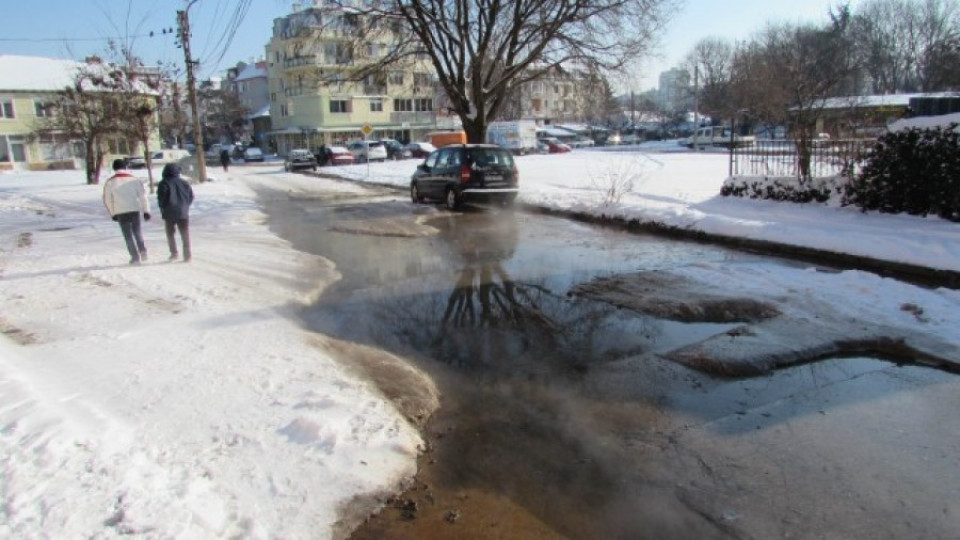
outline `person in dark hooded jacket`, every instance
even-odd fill
[[[183,261],[188,263],[191,259],[191,251],[189,233],[189,208],[194,198],[192,186],[180,176],[180,168],[177,164],[169,163],[162,169],[162,178],[157,187],[158,202],[165,228],[170,254],[169,260],[176,260],[179,256],[175,234],[175,230],[179,230],[183,249]]]

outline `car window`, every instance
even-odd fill
[[[514,162],[512,154],[503,150],[490,148],[474,148],[471,152],[471,158],[474,164],[480,166],[501,166],[512,167]]]
[[[425,161],[426,166],[433,168],[437,166],[440,152],[434,152],[429,155]]]

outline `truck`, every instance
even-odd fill
[[[730,148],[731,144],[735,147],[742,147],[754,145],[755,140],[755,136],[743,136],[735,134],[731,135],[731,131],[729,127],[719,126],[710,126],[697,129],[685,142],[686,146],[690,148],[697,149],[712,147]]]
[[[537,127],[535,121],[524,121],[499,121],[491,122],[488,126],[486,138],[488,143],[497,145],[517,155],[522,155],[536,152],[537,146]]]
[[[453,144],[467,144],[467,137],[465,131],[437,131],[428,133],[429,142],[435,147],[438,148]]]

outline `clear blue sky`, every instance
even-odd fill
[[[184,8],[187,0],[4,0],[4,34],[0,36],[0,53],[82,59],[86,55],[104,52],[107,37],[138,36],[133,41],[133,50],[148,62],[173,62],[183,68],[183,52],[175,47],[175,36],[160,34],[163,29],[176,29],[176,10]],[[644,70],[632,89],[642,91],[656,86],[659,73],[676,65],[699,39],[712,36],[735,40],[747,39],[770,22],[824,22],[830,6],[838,4],[839,0],[686,0],[684,6],[667,28],[657,57],[644,62]],[[291,0],[253,0],[229,47],[225,48],[231,17],[242,0],[196,0],[190,10],[193,55],[202,62],[198,76],[202,78],[220,74],[238,61],[263,56],[265,43],[269,40],[273,19],[290,13]],[[854,7],[863,0],[850,0]]]

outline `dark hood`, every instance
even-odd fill
[[[162,171],[162,178],[170,178],[179,177],[181,172],[179,165],[172,163],[170,163],[165,165]]]

